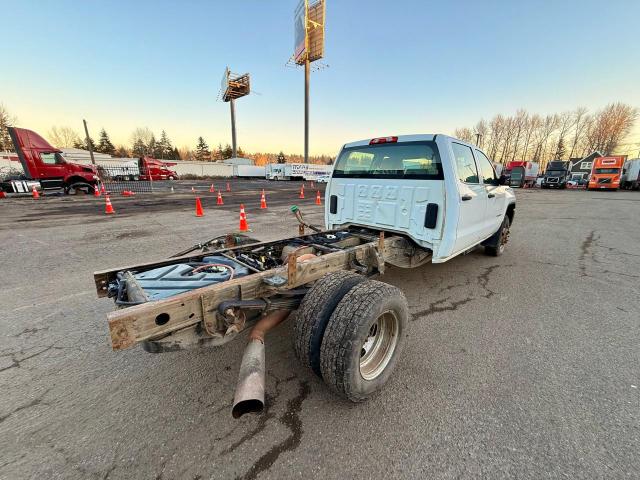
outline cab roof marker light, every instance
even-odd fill
[[[369,145],[381,144],[386,143],[395,143],[399,140],[397,136],[390,136],[388,137],[384,137],[374,138],[370,140]]]

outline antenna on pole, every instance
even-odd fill
[[[236,126],[235,117],[235,100],[247,95],[251,92],[250,85],[250,77],[249,73],[241,74],[232,73],[227,66],[223,75],[221,84],[221,88],[218,95],[218,99],[230,103],[232,146],[232,156],[237,157],[237,151]]]

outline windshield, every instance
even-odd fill
[[[422,142],[407,142],[388,144],[368,145],[343,149],[338,159],[332,177],[343,178],[353,177],[364,178],[409,179],[420,179],[443,180],[443,172],[437,145],[432,140]]]
[[[617,168],[599,168],[594,172],[597,174],[615,174],[619,173],[619,169]]]
[[[523,172],[522,168],[514,168],[511,173],[511,179],[514,180],[520,180],[523,176]]]

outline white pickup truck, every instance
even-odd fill
[[[338,156],[326,194],[325,222],[328,229],[342,228],[348,225],[360,225],[407,235],[418,245],[431,251],[433,263],[444,262],[482,242],[489,254],[498,255],[504,250],[515,209],[515,195],[510,187],[501,185],[490,160],[481,150],[474,146],[445,135],[432,135],[407,135],[363,140],[346,144]]]
[[[94,273],[98,297],[113,297],[119,309],[107,316],[113,350],[121,350],[139,344],[154,353],[197,347],[216,347],[235,339],[240,332],[251,327],[248,344],[239,369],[239,379],[232,411],[234,417],[263,409],[265,381],[265,334],[297,309],[293,326],[294,347],[297,357],[339,395],[354,402],[363,401],[384,386],[396,364],[408,330],[408,305],[400,289],[369,277],[383,275],[387,264],[405,268],[419,267],[430,262],[444,262],[481,244],[490,256],[503,254],[515,212],[515,196],[511,188],[500,184],[489,158],[477,147],[443,134],[382,137],[345,144],[338,156],[325,193],[325,230],[306,223],[298,207],[292,207],[300,225],[299,236],[271,242],[259,242],[233,234],[218,237],[169,259]],[[304,228],[311,228],[314,232],[305,235]]]

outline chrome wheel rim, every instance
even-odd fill
[[[369,329],[367,336],[360,349],[360,374],[366,380],[372,380],[381,375],[388,365],[394,353],[397,343],[399,327],[399,322],[394,312],[388,311],[381,314],[372,324]]]

